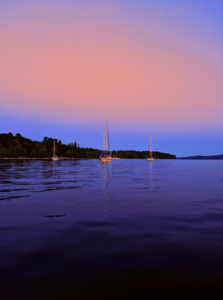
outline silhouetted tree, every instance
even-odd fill
[[[21,139],[19,138],[23,138],[22,137],[20,133],[17,133],[16,136],[16,138]]]
[[[51,157],[53,153],[53,149],[54,139],[52,138],[44,137],[42,142],[33,141],[29,139],[25,138],[18,133],[14,137],[11,132],[8,134],[0,134],[0,157],[15,158],[19,156],[23,156],[33,158],[38,158]],[[97,149],[87,148],[80,148],[80,144],[75,141],[74,143],[69,143],[68,145],[62,144],[61,140],[55,139],[56,153],[57,155],[66,157],[87,158],[98,158],[101,153],[101,151]],[[135,151],[129,150],[125,151],[119,150],[118,153],[118,157],[123,158],[140,158],[144,159],[148,157],[149,153],[148,151]],[[157,151],[153,151],[153,157],[159,159],[175,159],[177,156],[166,153],[162,153]]]
[[[43,139],[43,143],[47,144],[48,140],[48,137],[44,137]]]

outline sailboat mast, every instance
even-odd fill
[[[108,124],[107,117],[106,119],[106,143],[107,149],[106,149],[109,153],[110,151],[110,146],[109,139]]]
[[[106,119],[106,153],[108,150],[108,139],[107,126],[107,117]]]
[[[152,157],[152,153],[151,142],[151,133],[150,135],[150,157]]]
[[[105,132],[103,132],[103,150],[105,153]]]
[[[54,157],[55,155],[55,139],[54,141]]]

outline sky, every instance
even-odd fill
[[[42,140],[44,136],[60,139],[65,143],[77,141],[83,147],[102,148],[106,116],[108,120],[111,150],[147,150],[149,146],[149,134],[152,133],[152,147],[154,151],[167,152],[178,156],[223,154],[223,146],[223,2],[219,0],[115,0],[111,1],[85,0],[0,0],[0,133],[20,133],[24,136],[36,140]]]

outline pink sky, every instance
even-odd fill
[[[121,1],[114,1],[112,5],[101,1],[86,2],[52,1],[38,1],[14,3],[5,1],[1,8],[0,23],[0,95],[1,107],[4,112],[13,111],[24,116],[30,115],[34,118],[57,120],[59,116],[65,122],[74,120],[79,122],[96,124],[107,117],[119,126],[150,127],[161,127],[182,129],[189,128],[216,128],[223,125],[222,117],[223,105],[223,67],[222,46],[210,27],[205,25],[204,21],[187,23],[179,17],[180,12],[168,14],[157,6],[131,6]]]

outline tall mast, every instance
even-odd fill
[[[103,150],[105,153],[105,132],[103,132]]]
[[[151,140],[151,133],[150,135],[150,157],[152,157],[152,153]]]
[[[107,141],[107,137],[108,139],[107,134],[107,117],[106,120],[106,153],[108,149],[107,145],[108,147]]]
[[[106,145],[107,149],[106,149],[109,153],[110,150],[109,137],[108,126],[108,122],[106,117]]]
[[[54,141],[54,157],[55,155],[55,139]]]

